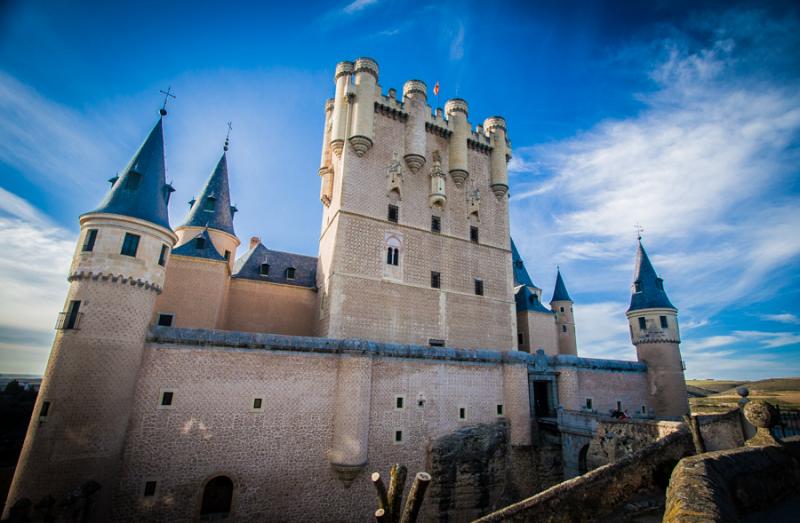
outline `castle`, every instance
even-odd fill
[[[70,285],[37,404],[6,505],[63,496],[82,488],[94,493],[86,516],[93,521],[187,521],[219,517],[240,521],[367,520],[375,504],[367,473],[398,462],[434,475],[424,510],[425,519],[463,520],[483,514],[500,499],[513,499],[585,471],[585,450],[592,433],[592,420],[614,411],[641,418],[676,418],[688,412],[676,311],[640,242],[628,318],[638,361],[602,360],[578,357],[572,301],[559,271],[549,308],[510,238],[507,163],[512,153],[504,118],[495,116],[474,127],[468,121],[468,102],[456,98],[432,112],[425,82],[406,81],[400,99],[393,88],[382,94],[375,60],[362,58],[335,67],[335,97],[327,101],[320,166],[322,218],[318,258],[271,250],[254,237],[240,255],[229,185],[228,144],[181,225],[172,230],[167,214],[172,187],[165,180],[163,127],[166,110],[97,208],[80,216],[80,236],[69,272]]]

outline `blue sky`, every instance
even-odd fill
[[[155,121],[161,90],[171,85],[176,95],[165,123],[168,176],[177,189],[170,208],[173,227],[181,223],[191,198],[216,164],[229,121],[234,122],[229,162],[239,238],[257,235],[271,248],[316,255],[320,216],[318,165],[325,99],[332,95],[335,62],[369,55],[378,61],[383,92],[412,78],[441,84],[441,102],[456,96],[468,99],[472,125],[495,113],[506,117],[515,154],[510,167],[512,233],[535,282],[549,294],[559,264],[575,303],[580,354],[585,356],[635,359],[625,320],[635,249],[634,223],[643,224],[645,244],[680,314],[687,376],[746,379],[800,375],[800,52],[800,10],[791,2],[394,2],[374,0],[347,2],[88,2],[12,1],[0,2],[0,248],[6,254],[0,261],[0,372],[42,373],[67,287],[65,277],[78,229],[77,215],[93,208],[108,187],[106,180],[123,167]]]

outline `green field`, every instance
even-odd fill
[[[692,411],[696,413],[705,413],[725,411],[735,408],[740,397],[735,390],[740,385],[746,386],[750,391],[749,399],[763,400],[783,407],[796,409],[800,408],[800,378],[774,378],[757,381],[701,380],[687,380],[687,389],[689,394]]]

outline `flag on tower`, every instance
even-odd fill
[[[438,81],[437,81],[433,89],[433,91],[434,95],[438,96],[440,88],[440,85]]]

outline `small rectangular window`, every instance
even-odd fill
[[[480,296],[484,295],[484,288],[483,281],[479,279],[475,279],[474,282],[474,290],[475,294]]]
[[[474,226],[470,226],[470,240],[473,242],[477,243],[479,240],[479,231],[478,227]]]
[[[165,266],[168,250],[167,244],[166,246],[162,244],[158,261],[158,265],[163,266]]]
[[[567,327],[566,325],[562,325],[562,332],[565,333],[567,332]]]
[[[204,211],[211,212],[215,211],[215,199],[212,197],[208,197],[205,202],[204,205]]]
[[[397,223],[399,219],[399,210],[398,206],[390,204],[389,206],[388,204],[388,220],[391,222]]]
[[[646,414],[647,412],[646,406],[644,405],[642,405],[641,408],[641,412],[642,414]]]
[[[499,416],[499,417],[504,415],[504,406],[501,404],[497,404],[496,407],[496,415]]]
[[[157,484],[156,481],[146,481],[144,491],[144,497],[151,497],[155,495],[156,487]]]
[[[137,252],[140,239],[140,236],[130,233],[126,233],[122,245],[121,254],[127,256],[136,257]]]
[[[86,234],[82,248],[82,252],[92,252],[94,247],[97,235],[98,229],[89,229]]]
[[[437,216],[432,216],[431,219],[431,231],[435,233],[440,233],[441,231],[441,218]]]
[[[159,313],[158,318],[157,325],[160,326],[168,327],[172,326],[173,322],[174,316],[173,314],[169,314]]]
[[[194,239],[195,245],[195,249],[200,250],[202,250],[206,248],[206,242],[205,238],[201,237],[198,237]]]
[[[522,332],[518,332],[518,345],[521,346],[524,344],[524,336]]]
[[[81,300],[71,300],[66,315],[64,319],[63,328],[66,329],[76,329],[78,326],[80,315],[79,311],[81,303]]]
[[[253,409],[256,410],[260,410],[262,407],[262,398],[254,398],[253,403]]]
[[[262,263],[260,266],[260,275],[265,276],[269,275],[270,271],[270,265],[267,263]]]
[[[661,317],[660,315],[660,325],[662,329],[667,329],[668,327],[668,322],[667,317],[662,315]]]
[[[404,408],[404,399],[406,399],[402,396],[396,396],[395,399],[395,409],[398,410],[403,410]]]
[[[429,339],[429,346],[436,347],[444,347],[445,345],[445,340],[439,339]]]
[[[129,171],[125,179],[125,184],[124,188],[127,190],[134,190],[138,189],[140,182],[141,178],[140,174],[134,171]]]
[[[461,420],[466,420],[466,407],[459,407],[458,412],[458,419]]]
[[[586,398],[585,404],[585,408],[591,410],[593,405],[592,398]]]
[[[640,330],[646,330],[646,319],[643,317],[639,317],[638,320],[638,322]]]
[[[397,443],[401,443],[403,440],[403,431],[401,430],[395,430],[394,438],[394,442]]]
[[[40,409],[40,413],[39,415],[40,419],[48,416],[50,406],[50,402],[48,401],[43,401]]]
[[[290,267],[286,269],[286,278],[290,280],[291,280],[295,279],[295,275],[296,269],[292,267]]]
[[[173,402],[174,393],[171,391],[163,391],[162,394],[161,399],[161,403],[160,401],[161,406],[171,406]]]
[[[441,277],[439,272],[432,271],[431,274],[431,287],[434,288],[440,288],[441,286]]]
[[[225,250],[224,253],[224,259],[227,261],[229,261],[231,256],[231,252],[229,250]]]

